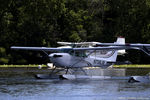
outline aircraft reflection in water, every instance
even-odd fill
[[[125,39],[123,38],[118,38],[116,42],[112,43],[108,43],[92,42],[71,43],[69,42],[59,42],[57,43],[64,45],[68,45],[66,46],[58,47],[58,48],[40,47],[24,47],[12,46],[11,49],[22,50],[29,50],[38,51],[42,51],[47,54],[51,62],[52,62],[54,66],[63,68],[68,69],[80,68],[82,69],[84,67],[97,67],[106,68],[112,65],[116,62],[117,56],[119,54],[123,54],[126,52],[123,50],[128,49],[134,49],[141,50],[150,56],[149,47],[150,49],[150,44],[125,44]],[[56,52],[54,53],[48,54],[46,53],[49,52]]]

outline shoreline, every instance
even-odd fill
[[[48,66],[44,64],[35,65],[37,64],[22,65],[14,65],[10,64],[12,65],[0,65],[0,69],[3,68],[39,68],[39,66],[40,65],[40,67],[43,68],[48,68]],[[144,64],[146,65],[142,64],[141,65],[139,64],[133,64],[129,65],[113,65],[113,68],[150,68],[150,64]],[[50,65],[50,67],[51,67],[51,66]]]
[[[43,73],[46,74],[51,72],[53,68],[46,67],[46,65],[42,65],[44,66],[40,68],[36,65],[35,67],[35,65],[33,66],[30,65],[30,68],[29,65],[20,65],[22,66],[17,65],[17,67],[13,67],[15,66],[14,64],[12,68],[12,64],[11,67],[8,67],[8,64],[6,68],[6,66],[4,67],[0,66],[0,74],[1,74],[0,76],[2,76],[14,74],[20,74],[18,75],[27,74],[25,75],[32,74],[39,74]],[[93,67],[85,68],[85,70],[89,70],[90,71],[94,70],[99,71],[96,73],[102,73],[100,72],[104,73],[107,72],[105,73],[109,72],[107,73],[112,73],[112,75],[115,73],[117,72],[115,71],[122,70],[120,71],[124,70],[124,75],[127,76],[143,75],[145,75],[150,72],[150,67],[132,67],[134,66],[128,67],[123,67],[123,65],[119,65],[120,66],[122,67],[118,67],[118,65],[116,65],[114,65],[116,66],[112,68],[102,69],[98,67]],[[57,69],[56,67],[56,72],[59,68]],[[61,72],[64,73],[64,71]]]

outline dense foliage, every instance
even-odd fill
[[[45,57],[40,58],[40,56],[45,54],[40,52],[14,51],[10,50],[10,46],[47,46],[49,47],[54,46],[58,46],[56,42],[59,41],[68,41],[75,42],[88,41],[111,42],[115,41],[117,36],[121,36],[125,37],[127,42],[138,43],[150,43],[150,0],[1,0],[0,3],[0,64],[16,64],[39,63],[43,63],[47,62]],[[150,57],[149,57],[141,52],[140,51],[130,50],[126,56],[122,59],[127,59],[134,63],[150,63]]]

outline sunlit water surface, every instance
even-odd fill
[[[146,83],[128,83],[127,80],[116,79],[114,80],[110,79],[104,80],[58,80],[38,80],[33,77],[29,76],[21,76],[17,75],[19,76],[4,77],[0,77],[0,100],[137,100],[150,100],[150,84]]]

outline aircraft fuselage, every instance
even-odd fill
[[[111,63],[109,63],[103,60],[95,59],[97,58],[91,58],[89,55],[88,57],[81,55],[83,56],[72,55],[68,53],[53,53],[49,55],[50,59],[51,62],[57,67],[64,67],[68,68],[75,67],[73,68],[84,67],[101,67],[106,68],[111,65],[113,64]]]

